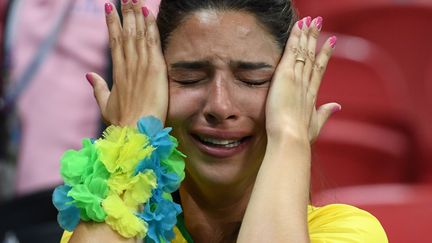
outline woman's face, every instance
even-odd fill
[[[174,128],[173,134],[179,139],[181,151],[187,155],[187,174],[196,182],[217,185],[233,185],[233,183],[246,183],[254,179],[263,158],[266,144],[265,117],[266,99],[272,75],[279,61],[281,52],[271,35],[259,24],[253,15],[244,12],[228,11],[208,11],[197,12],[188,17],[173,33],[165,50],[165,56],[168,68],[170,86],[170,99],[168,117],[168,125]]]

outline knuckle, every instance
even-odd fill
[[[316,39],[318,39],[320,34],[319,30],[314,28],[310,31],[310,36]]]
[[[313,51],[309,51],[307,55],[308,59],[312,62],[316,61],[315,60],[315,52]]]
[[[111,25],[115,23],[115,19],[113,15],[114,14],[109,14],[111,15],[106,16],[106,23],[109,25]]]
[[[137,40],[141,40],[145,38],[145,32],[142,30],[138,30],[136,33],[136,38]]]
[[[115,35],[111,37],[110,38],[110,48],[114,48],[118,47],[122,45],[122,38],[118,37],[120,36]]]
[[[298,54],[299,50],[297,46],[293,45],[289,45],[288,48],[289,51],[296,55]]]
[[[148,28],[153,28],[155,25],[156,24],[154,20],[150,18],[147,18],[146,23]]]
[[[133,10],[135,14],[137,17],[142,15],[142,11],[139,4],[138,4],[134,6],[133,5]]]
[[[123,5],[121,10],[123,15],[129,14],[134,12],[133,8],[131,7],[133,6],[127,5]]]
[[[308,52],[307,52],[306,48],[302,47],[301,47],[298,54],[303,57],[306,57]]]
[[[313,102],[315,102],[316,98],[316,94],[312,92],[308,92],[307,95],[309,100]]]
[[[314,70],[321,74],[323,74],[325,70],[325,66],[321,64],[317,63],[315,63],[313,67]]]
[[[330,58],[332,54],[332,50],[331,49],[323,48],[323,53],[326,57],[328,60]]]
[[[135,28],[130,26],[126,26],[128,27],[124,27],[123,30],[123,37],[124,39],[128,39],[135,36]]]
[[[147,44],[150,46],[154,46],[158,45],[159,41],[158,42],[158,38],[157,38],[153,35],[149,34],[151,35],[147,35],[146,41],[147,39]]]

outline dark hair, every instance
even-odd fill
[[[185,19],[191,13],[202,10],[224,10],[245,11],[253,14],[274,38],[281,49],[283,49],[289,36],[292,27],[297,20],[297,15],[291,0],[161,0],[157,23],[159,28],[163,50],[165,49],[171,34]]]

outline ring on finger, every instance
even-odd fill
[[[306,63],[306,61],[303,57],[299,56],[297,57],[296,58],[296,62],[300,62],[304,64]]]

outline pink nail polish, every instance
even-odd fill
[[[312,20],[313,19],[309,16],[307,17],[306,18],[306,26],[309,28],[311,24]]]
[[[338,112],[341,111],[342,107],[339,105],[332,108],[332,113]]]
[[[149,9],[148,8],[144,6],[143,8],[142,6],[142,12],[145,18],[146,17],[149,15]]]
[[[93,79],[91,74],[89,73],[87,73],[86,76],[87,81],[91,84],[90,85],[94,86],[93,85]]]
[[[138,0],[132,0],[133,4],[139,3],[138,2]]]
[[[315,23],[318,30],[321,30],[322,29],[322,25],[323,19],[321,16],[319,16],[315,19]]]
[[[302,29],[303,25],[303,19],[302,19],[298,21],[297,22],[299,29]]]
[[[336,36],[332,36],[331,38],[330,36],[329,43],[332,48],[335,48],[337,40],[337,37]]]
[[[107,15],[111,13],[113,9],[113,5],[112,7],[111,3],[105,3],[105,12]]]
[[[124,4],[127,4],[128,2],[128,0],[122,0],[123,5]]]

